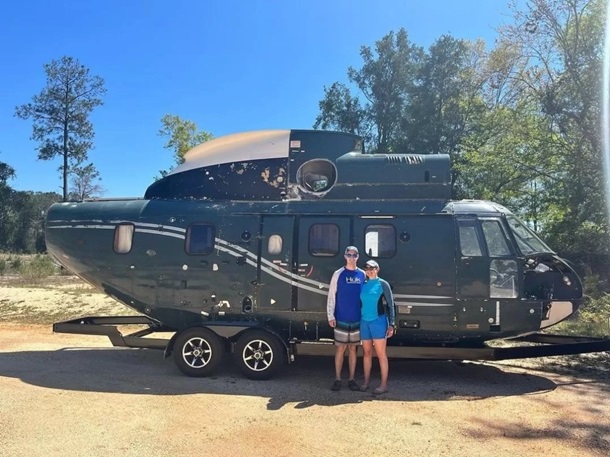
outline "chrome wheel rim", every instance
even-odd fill
[[[258,340],[253,340],[245,345],[242,355],[243,363],[252,371],[260,372],[269,368],[273,362],[274,356],[272,347],[265,341],[260,339]]]
[[[211,360],[213,353],[212,349],[209,343],[206,339],[199,337],[190,338],[183,346],[182,351],[182,356],[185,363],[192,368],[197,369],[205,367]]]

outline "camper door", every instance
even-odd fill
[[[350,217],[325,216],[317,217],[301,216],[298,220],[298,244],[296,248],[298,254],[294,261],[296,277],[296,303],[295,310],[321,313],[325,315],[329,285],[333,272],[345,265],[344,252],[346,247],[351,244]]]

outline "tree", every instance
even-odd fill
[[[545,231],[548,237],[570,253],[610,253],[609,231],[606,212],[601,142],[601,86],[606,1],[598,0],[530,0],[522,10],[519,4],[513,4],[514,24],[501,30],[502,38],[512,43],[527,68],[518,74],[516,81],[523,88],[522,97],[528,97],[536,103],[549,128],[554,134],[549,145],[553,148],[555,161],[560,165],[555,176],[544,188],[546,195],[561,212],[561,217],[549,218]]]
[[[184,156],[189,150],[198,145],[214,138],[212,134],[202,130],[198,130],[197,125],[192,121],[185,120],[176,115],[166,114],[161,120],[162,126],[158,133],[158,136],[167,137],[167,141],[163,148],[173,151],[174,159],[177,165],[184,162]],[[160,170],[161,177],[165,176],[170,171],[164,170]]]
[[[15,230],[14,224],[15,214],[15,208],[13,198],[14,191],[7,183],[8,180],[15,177],[15,171],[11,166],[3,162],[0,162],[0,250],[9,250],[11,240]]]
[[[15,170],[9,165],[5,163],[0,161],[0,186],[5,185],[7,180],[15,177]]]
[[[104,103],[101,98],[106,92],[103,79],[98,76],[90,75],[90,71],[75,58],[63,56],[60,60],[54,60],[44,65],[47,81],[45,88],[37,95],[33,97],[32,102],[16,107],[15,112],[16,116],[22,119],[32,119],[33,123],[32,139],[38,142],[38,158],[42,160],[50,160],[59,155],[63,160],[60,170],[63,177],[63,200],[67,201],[69,193],[68,178],[70,173],[69,162],[81,163],[87,160],[88,151],[93,147],[94,128],[88,117],[94,108]]]
[[[72,190],[70,194],[71,199],[79,200],[81,201],[88,198],[100,197],[107,190],[100,184],[99,172],[95,169],[94,164],[90,163],[84,166],[81,164],[72,166],[71,174],[72,176]]]
[[[335,83],[325,90],[325,98],[319,102],[320,111],[313,128],[335,129],[362,134],[369,143],[369,147],[372,151],[387,152],[394,150],[406,104],[408,104],[415,77],[421,63],[423,50],[409,41],[406,30],[401,28],[397,33],[391,32],[375,43],[375,50],[363,45],[360,52],[363,62],[361,69],[348,68],[348,80],[358,88],[365,101],[363,106],[358,97],[351,95],[349,89],[343,84]]]

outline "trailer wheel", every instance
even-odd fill
[[[204,328],[192,328],[185,331],[178,336],[175,342],[173,354],[175,363],[182,372],[189,376],[198,377],[203,377],[211,375],[221,361],[223,356],[223,346],[221,340],[215,333],[208,329]]]
[[[259,330],[248,330],[237,340],[234,354],[236,362],[246,377],[256,380],[262,380],[269,379],[281,368],[284,363],[284,354],[281,343],[275,336],[267,332]]]

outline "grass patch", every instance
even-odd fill
[[[57,264],[46,254],[25,255],[11,254],[0,254],[0,277],[10,275],[16,275],[22,278],[26,281],[35,282],[43,278],[60,274],[62,268]]]

